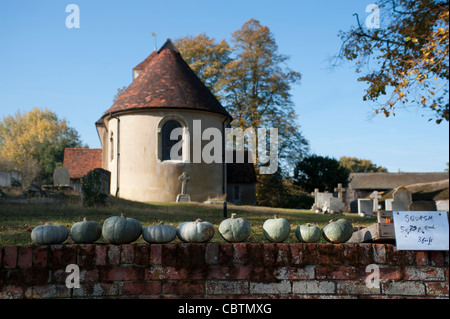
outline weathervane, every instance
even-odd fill
[[[152,33],[152,37],[154,37],[155,47],[154,45],[154,50],[157,51],[157,34],[156,33]]]

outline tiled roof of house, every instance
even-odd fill
[[[82,177],[91,170],[98,168],[102,168],[102,149],[71,148],[66,148],[64,152],[64,159],[63,166],[67,168],[70,174],[70,179],[78,179]]]
[[[103,117],[113,113],[133,110],[158,109],[187,109],[212,112],[228,116],[229,114],[217,99],[192,70],[189,66],[183,59],[169,39],[158,52],[154,52],[141,63],[133,69],[136,70],[142,70],[140,74],[117,99],[113,105],[104,113]]]

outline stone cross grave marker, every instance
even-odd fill
[[[177,195],[176,203],[177,202],[191,202],[190,197],[187,193],[187,184],[190,180],[191,179],[190,176],[187,175],[186,172],[183,172],[183,174],[179,176],[179,181],[183,182],[182,183],[181,192],[181,194]]]
[[[374,191],[370,196],[370,197],[373,201],[373,212],[378,213],[379,209],[378,207],[379,203],[379,199],[383,198],[382,197],[379,193],[378,191]]]
[[[348,189],[342,187],[342,183],[338,183],[338,187],[333,189],[335,190],[334,191],[338,193],[338,198],[343,199],[343,193]]]

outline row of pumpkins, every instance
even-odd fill
[[[31,233],[31,238],[34,243],[42,245],[59,244],[65,241],[70,236],[75,243],[80,244],[94,243],[102,236],[109,244],[128,244],[134,242],[142,235],[144,240],[149,243],[169,243],[177,237],[184,242],[195,243],[202,243],[207,242],[214,236],[215,230],[212,223],[200,219],[190,222],[183,222],[176,228],[171,225],[160,224],[156,225],[149,225],[143,229],[139,220],[123,216],[112,216],[104,221],[103,227],[96,221],[83,220],[74,224],[70,230],[64,225],[54,225],[49,223],[35,227]],[[340,219],[324,226],[322,230],[317,226],[309,224],[298,226],[295,230],[295,235],[300,242],[314,243],[320,240],[321,236],[330,243],[344,243],[352,236],[353,231],[352,224],[346,219]],[[251,231],[250,223],[244,218],[237,218],[234,213],[230,218],[223,220],[219,226],[219,233],[226,241],[234,243],[246,241],[250,235]],[[284,241],[288,238],[291,229],[290,224],[286,219],[275,216],[273,219],[267,219],[263,225],[263,236],[271,242],[279,243]]]

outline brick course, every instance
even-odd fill
[[[326,299],[343,298],[349,299],[362,298],[422,298],[437,299],[449,297],[449,253],[440,251],[398,251],[395,246],[386,244],[266,244],[250,243],[228,244],[211,243],[201,244],[172,243],[168,244],[152,244],[107,245],[101,244],[80,245],[18,246],[0,246],[0,299],[35,298],[234,298],[322,298]],[[68,276],[66,266],[70,264],[78,264],[80,271],[80,288],[67,288],[65,284]],[[366,271],[367,265],[375,265],[380,274],[379,286],[368,288],[365,281],[373,271]]]

